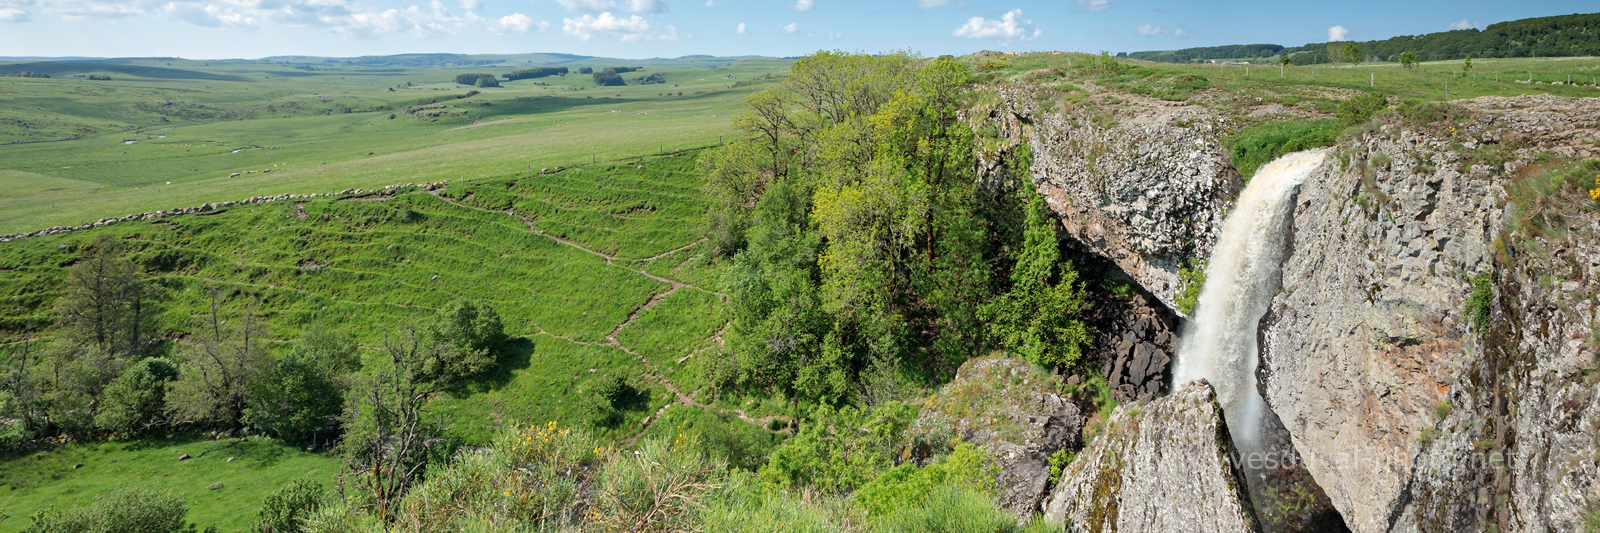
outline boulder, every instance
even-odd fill
[[[1077,448],[1080,437],[1080,416],[1077,406],[1053,391],[1058,379],[1027,362],[1003,357],[984,357],[968,361],[958,371],[956,378],[926,402],[911,429],[913,459],[925,459],[929,442],[934,448],[955,439],[976,444],[985,451],[1000,469],[996,482],[999,504],[1022,520],[1030,519],[1045,497],[1050,469],[1050,457],[1058,451]]]
[[[1092,442],[1063,471],[1044,511],[1044,519],[1074,532],[1193,532],[1251,532],[1260,530],[1234,446],[1212,388],[1203,379],[1178,387],[1171,395],[1149,403],[1124,404],[1114,412],[1101,435]]]

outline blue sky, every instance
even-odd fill
[[[871,52],[908,49],[927,55],[960,54],[985,49],[1005,50],[1132,51],[1265,42],[1292,46],[1337,39],[1364,40],[1432,32],[1530,17],[1598,11],[1593,1],[1386,1],[1352,0],[1332,2],[1121,0],[1004,1],[950,0],[0,0],[0,56],[174,56],[198,59],[251,58],[278,55],[354,56],[430,52],[479,53],[557,52],[628,58],[673,57],[692,54],[793,56],[827,48]]]

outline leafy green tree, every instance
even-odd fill
[[[1355,42],[1345,42],[1342,47],[1341,54],[1345,60],[1349,62],[1353,65],[1358,65],[1364,61],[1363,51]]]
[[[1326,51],[1329,58],[1336,66],[1342,65],[1346,58],[1345,54],[1346,48],[1340,43],[1331,43],[1327,45]]]
[[[1030,360],[1046,365],[1071,366],[1092,343],[1092,330],[1081,321],[1081,313],[1089,307],[1072,264],[1060,259],[1054,221],[1040,195],[1032,194],[1028,200],[1027,223],[1023,246],[1015,255],[1016,265],[1012,272],[1012,289],[984,307],[979,314],[989,325],[991,337],[1002,346],[1015,351]]]
[[[1284,55],[1279,57],[1278,61],[1281,66],[1288,66],[1293,64],[1293,60],[1291,56],[1287,55]]]
[[[97,427],[126,435],[134,435],[161,421],[164,409],[167,384],[178,376],[178,366],[169,360],[162,358],[149,358],[127,368],[118,378],[105,388],[95,421]]]
[[[1418,55],[1413,51],[1405,51],[1400,56],[1399,61],[1404,69],[1415,69],[1418,64]]]
[[[423,409],[433,397],[450,390],[462,380],[487,368],[494,361],[485,354],[463,353],[457,346],[415,324],[407,324],[385,337],[382,355],[371,360],[367,371],[357,376],[351,393],[348,397],[343,423],[346,432],[340,444],[348,471],[358,475],[352,478],[355,486],[375,502],[377,515],[387,521],[393,517],[400,498],[423,473],[430,461],[445,455],[449,444],[442,437],[444,421],[425,418]]]
[[[1466,55],[1462,68],[1462,73],[1464,77],[1469,74],[1473,67],[1472,62],[1471,54],[1470,53]]]
[[[451,344],[463,358],[488,358],[491,363],[495,356],[504,346],[507,340],[501,319],[493,308],[479,301],[466,299],[456,299],[441,309],[430,333],[444,342]]]

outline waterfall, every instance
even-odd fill
[[[1294,191],[1327,158],[1327,148],[1288,154],[1262,167],[1248,183],[1227,219],[1205,272],[1206,277],[1190,321],[1185,325],[1173,376],[1177,385],[1201,378],[1210,381],[1225,412],[1227,424],[1239,451],[1248,454],[1260,450],[1262,415],[1267,408],[1255,384],[1258,364],[1257,327],[1281,281],[1281,270],[1292,220]]]

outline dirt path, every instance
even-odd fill
[[[592,249],[578,243],[538,230],[530,218],[512,210],[497,211],[463,204],[440,194],[443,189],[429,191],[429,193],[457,207],[487,212],[498,212],[521,220],[530,232],[603,259],[609,265],[616,265],[653,280],[668,284],[669,289],[652,295],[645,303],[630,312],[626,319],[609,332],[604,343],[581,341],[552,333],[535,324],[536,334],[589,346],[608,346],[616,348],[636,358],[644,365],[646,376],[672,394],[674,400],[664,405],[642,421],[638,431],[627,441],[630,447],[674,404],[710,410],[725,410],[732,413],[741,420],[769,431],[785,432],[769,428],[773,420],[782,420],[786,426],[793,424],[791,418],[777,415],[755,418],[739,409],[725,409],[698,402],[693,393],[685,394],[643,355],[622,343],[616,335],[633,323],[643,314],[680,289],[691,289],[725,298],[725,294],[674,279],[650,273],[642,268],[632,268],[634,264],[647,263],[690,248],[707,240],[702,238],[688,244],[642,259],[622,258]],[[725,323],[710,339],[714,346],[721,346],[723,336],[730,324]],[[707,346],[679,360],[679,364],[711,347]]]

